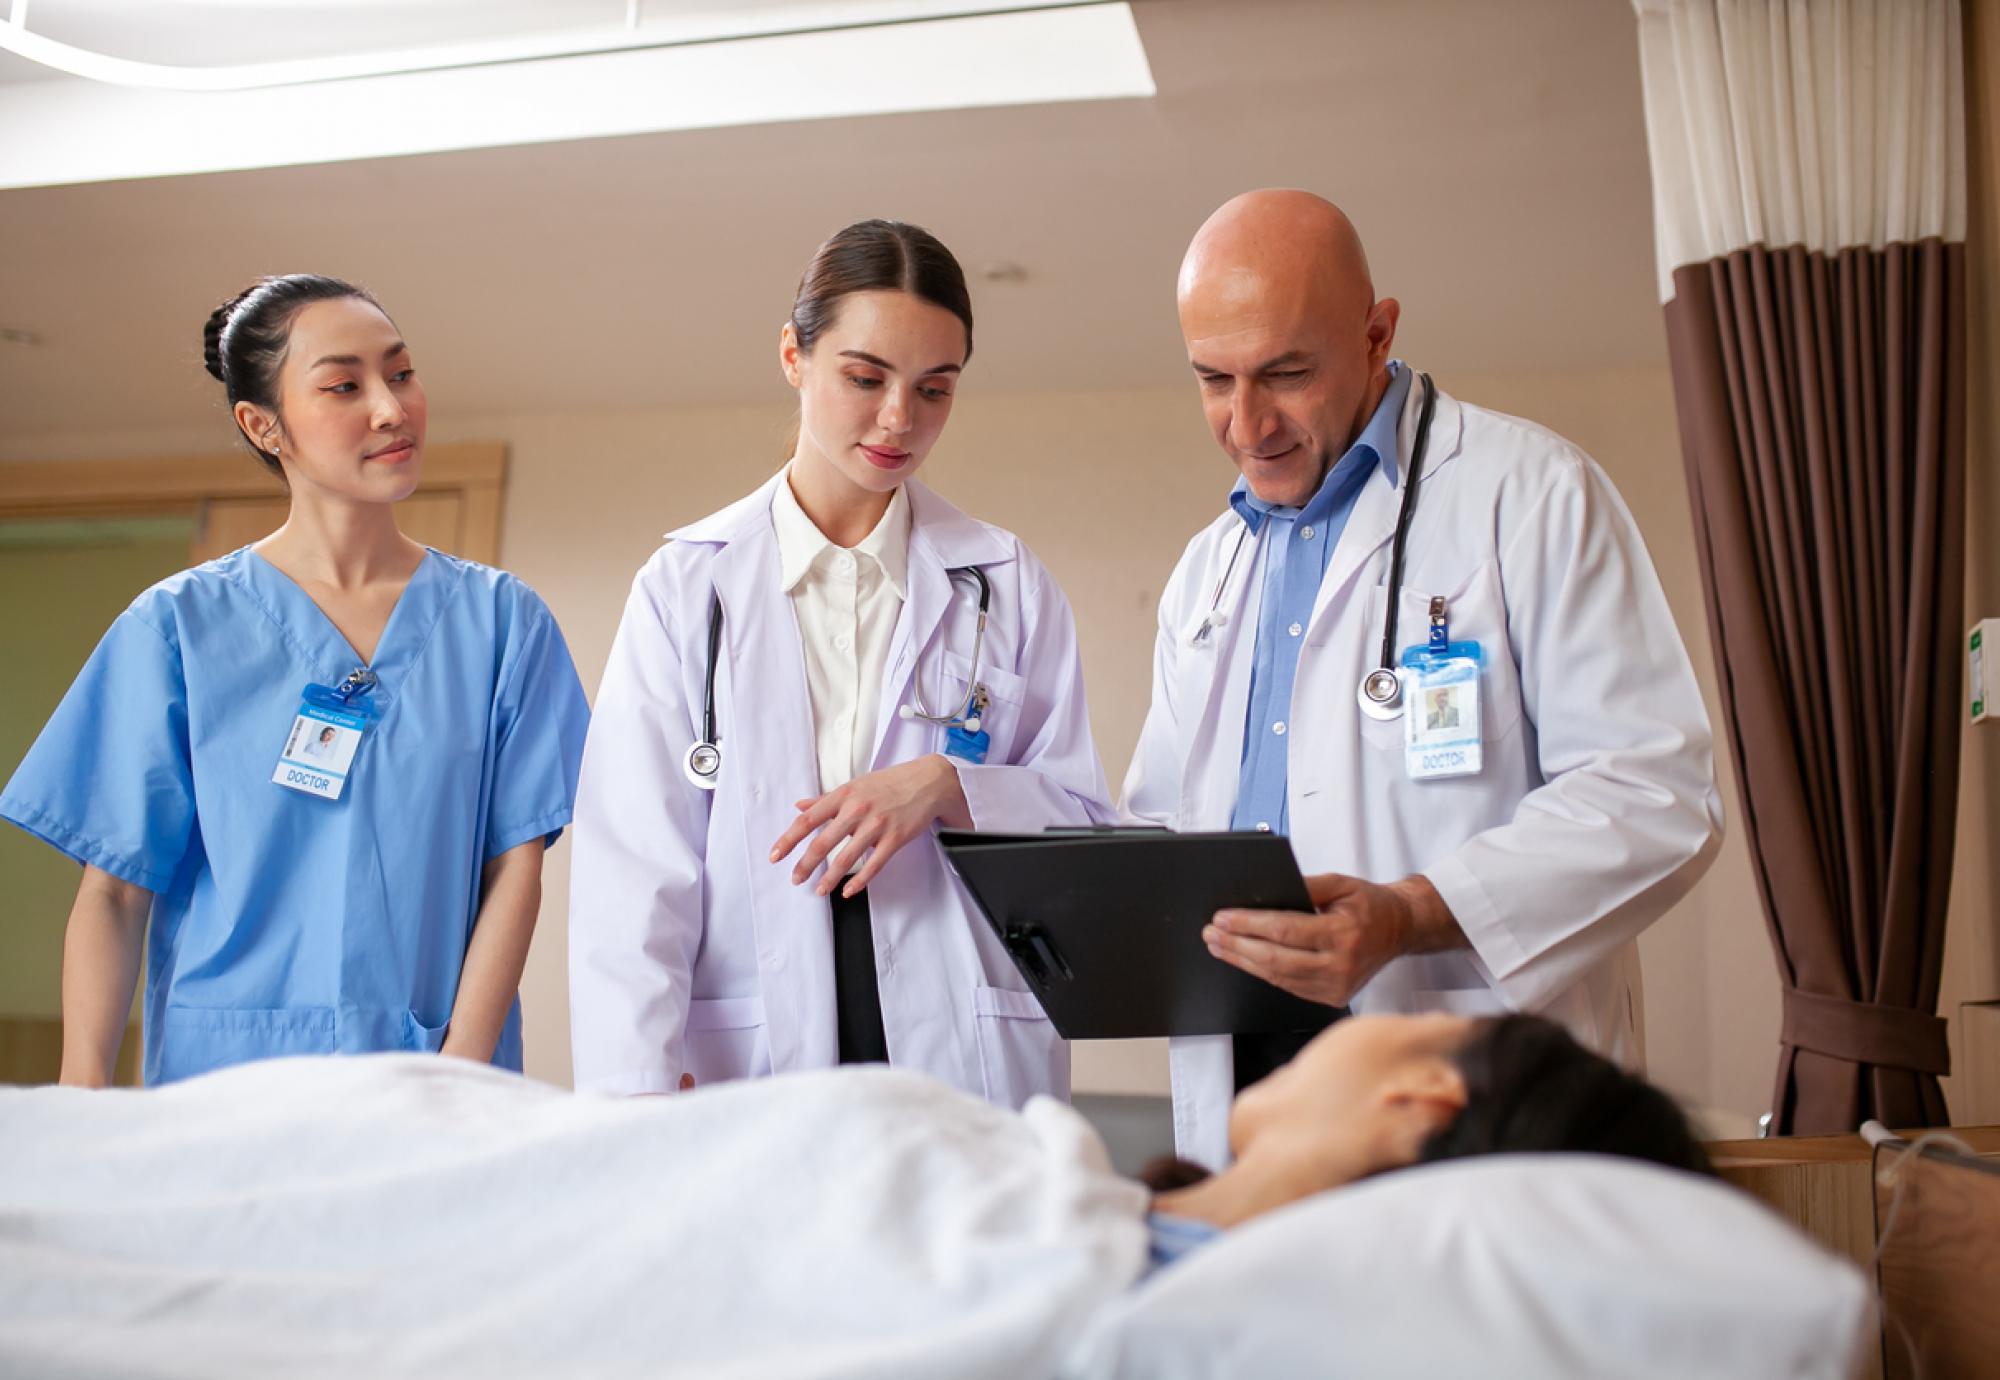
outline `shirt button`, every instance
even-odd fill
[[[1273,726],[1273,731],[1275,735],[1282,736],[1286,733],[1287,727],[1284,721],[1278,721]]]
[[[1315,528],[1311,525],[1307,525],[1302,528],[1301,535],[1304,540],[1310,540],[1314,538],[1315,534]]]
[[[850,648],[851,642],[850,638],[844,634],[840,634],[834,639],[836,648],[842,651],[846,651]]]
[[[1299,622],[1294,622],[1289,625],[1288,630],[1289,635],[1296,638],[1302,634],[1302,626]]]

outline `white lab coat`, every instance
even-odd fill
[[[1400,595],[1398,649],[1425,641],[1430,596],[1446,595],[1450,638],[1482,643],[1483,771],[1465,778],[1412,781],[1404,770],[1404,723],[1363,716],[1355,697],[1361,675],[1379,661],[1391,544],[1408,464],[1369,479],[1330,560],[1301,649],[1288,726],[1288,805],[1293,848],[1305,873],[1340,872],[1386,883],[1422,871],[1470,939],[1470,951],[1393,960],[1354,997],[1355,1012],[1537,1012],[1563,1022],[1586,1044],[1637,1067],[1644,1051],[1635,936],[1692,886],[1720,846],[1721,820],[1706,713],[1682,642],[1635,523],[1607,477],[1582,451],[1540,426],[1457,402],[1439,392]],[[1150,711],[1123,790],[1127,816],[1184,830],[1228,828],[1236,799],[1262,584],[1262,546],[1251,538],[1221,594],[1225,622],[1194,643],[1243,524],[1227,512],[1192,540],[1161,598]],[[1233,1051],[1228,1036],[1174,1040],[1170,1054],[1177,1152],[1212,1167],[1227,1163]],[[1400,455],[1411,455],[1422,385],[1411,387],[1400,426]]]
[[[573,831],[570,948],[574,1074],[578,1087],[633,1093],[674,1090],[685,1072],[701,1084],[837,1063],[829,902],[789,880],[797,855],[773,865],[768,851],[796,816],[795,802],[818,793],[814,730],[795,612],[781,585],[770,499],[781,475],[738,503],[677,531],[638,573],[594,706]],[[873,769],[943,750],[944,729],[898,715],[917,675],[932,709],[959,702],[967,681],[977,603],[968,581],[951,582],[947,569],[979,565],[993,588],[978,680],[990,690],[988,763],[955,763],[977,828],[1020,831],[1109,821],[1108,791],[1088,722],[1071,610],[1053,578],[1014,535],[971,519],[912,480],[908,589],[884,670]],[[1067,1098],[1070,1054],[932,839],[917,839],[894,855],[868,886],[882,1013],[890,1060],[1011,1108],[1040,1092]],[[722,770],[714,793],[695,789],[682,767],[701,722],[711,590],[724,608],[724,640],[714,679]]]

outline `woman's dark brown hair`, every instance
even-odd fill
[[[802,275],[790,318],[801,352],[810,354],[821,334],[831,325],[844,298],[860,291],[901,290],[954,314],[965,326],[967,360],[971,355],[973,322],[969,292],[961,267],[948,249],[926,230],[904,222],[872,218],[847,226],[819,246]]]

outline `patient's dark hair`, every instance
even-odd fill
[[[1578,1043],[1562,1026],[1539,1016],[1513,1015],[1482,1021],[1453,1057],[1466,1086],[1466,1103],[1457,1116],[1421,1146],[1419,1164],[1490,1154],[1549,1152],[1593,1153],[1634,1158],[1701,1175],[1712,1175],[1713,1169],[1685,1114],[1668,1094]],[[1140,1180],[1158,1193],[1186,1187],[1208,1176],[1202,1167],[1167,1157],[1147,1164]]]
[[[1466,1085],[1467,1103],[1457,1116],[1423,1145],[1419,1158],[1421,1164],[1490,1153],[1579,1152],[1630,1157],[1706,1176],[1714,1171],[1685,1114],[1669,1095],[1608,1059],[1583,1047],[1561,1025],[1537,1016],[1513,1015],[1484,1022],[1454,1058]]]
[[[289,347],[292,324],[301,309],[315,302],[353,297],[382,309],[367,291],[341,280],[312,273],[262,277],[211,312],[204,325],[204,362],[209,373],[223,384],[229,406],[246,401],[276,412],[278,408],[278,378]],[[282,465],[239,426],[239,431],[261,463],[274,474],[282,475]]]

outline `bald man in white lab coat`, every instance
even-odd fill
[[[1585,453],[1542,427],[1456,401],[1391,355],[1400,305],[1375,294],[1358,234],[1337,207],[1304,192],[1266,191],[1235,198],[1203,225],[1184,261],[1178,295],[1184,338],[1213,434],[1240,474],[1226,510],[1190,543],[1161,598],[1150,711],[1124,789],[1127,816],[1180,829],[1268,829],[1289,835],[1317,908],[1313,913],[1222,911],[1203,934],[1217,958],[1335,1011],[1535,1012],[1563,1021],[1584,1043],[1636,1066],[1643,1056],[1636,936],[1690,888],[1712,859],[1722,833],[1708,722],[1685,650],[1634,521],[1607,477]],[[1177,1152],[1212,1167],[1227,1162],[1230,1096],[1289,1054],[1287,1038],[1215,1036],[1174,1040],[1171,1055]],[[1363,679],[1378,667],[1392,607],[1397,679],[1373,681],[1397,702],[1364,713]],[[1461,724],[1430,723],[1419,706],[1449,683]],[[1398,524],[1408,514],[1395,601],[1388,597]],[[1425,734],[1451,734],[1450,750],[1426,751]]]

